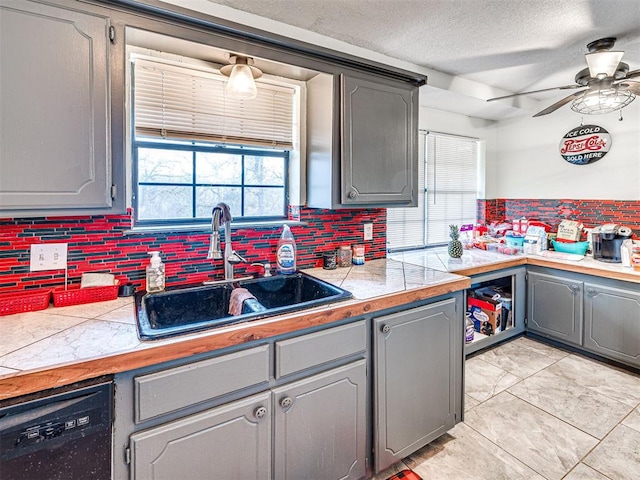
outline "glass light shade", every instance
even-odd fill
[[[233,67],[226,86],[227,93],[231,96],[236,98],[249,99],[255,98],[257,95],[257,88],[252,73],[251,68],[245,64],[236,64]]]
[[[635,99],[635,95],[632,92],[615,88],[600,90],[590,92],[586,92],[571,103],[571,109],[581,114],[603,114],[610,113],[625,107]]]
[[[598,78],[604,75],[606,77],[613,77],[624,53],[619,51],[604,51],[600,52],[589,53],[585,55],[591,77]]]

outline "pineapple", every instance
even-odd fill
[[[463,254],[463,246],[459,238],[459,229],[457,225],[452,224],[449,225],[451,241],[448,244],[448,254],[453,258],[460,258]]]

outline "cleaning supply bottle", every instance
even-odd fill
[[[165,268],[160,257],[160,251],[151,251],[147,253],[151,256],[150,264],[146,270],[146,292],[151,293],[160,292],[164,290],[165,286]]]
[[[280,274],[293,274],[296,270],[296,245],[294,237],[288,225],[285,224],[280,238],[278,241],[276,254],[277,272]]]

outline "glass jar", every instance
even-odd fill
[[[357,244],[352,246],[352,261],[354,265],[363,265],[365,262],[365,246],[360,244]]]
[[[341,246],[337,251],[337,263],[338,267],[347,267],[351,266],[352,262],[352,254],[350,246]]]

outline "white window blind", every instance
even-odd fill
[[[477,212],[477,189],[478,141],[474,139],[434,133],[420,133],[420,168],[418,208],[391,208],[387,210],[387,242],[390,249],[416,248],[446,243],[449,239],[449,224],[460,224],[475,223]]]
[[[288,149],[293,147],[293,118],[295,89],[257,81],[258,94],[256,98],[245,100],[227,96],[225,88],[226,78],[214,72],[201,71],[196,69],[136,58],[134,62],[134,116],[136,135],[152,136],[170,139],[202,141]]]
[[[476,222],[477,210],[477,188],[478,144],[477,140],[453,136],[429,133],[426,137],[426,244],[430,245],[447,242],[449,238],[449,224],[461,225]]]

